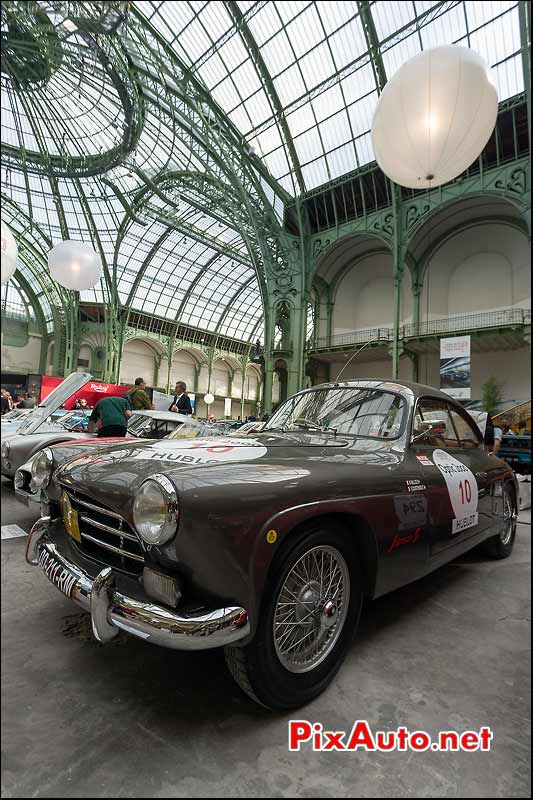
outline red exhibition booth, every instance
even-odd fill
[[[90,380],[87,384],[70,397],[63,405],[68,410],[72,409],[77,399],[85,399],[90,407],[94,407],[99,400],[106,396],[122,396],[133,387],[126,385],[119,385],[111,384]],[[43,376],[41,380],[41,384],[40,403],[44,400],[50,392],[63,381],[63,378]]]

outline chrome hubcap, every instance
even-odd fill
[[[330,546],[318,546],[305,553],[293,566],[286,577],[279,594],[274,615],[273,632],[276,653],[282,665],[291,672],[300,673],[313,669],[325,659],[334,647],[342,631],[348,610],[350,593],[349,571],[345,560],[339,551]]]

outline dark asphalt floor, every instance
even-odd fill
[[[297,714],[333,730],[349,730],[356,719],[366,719],[374,729],[391,729],[401,725],[435,734],[441,729],[476,730],[488,724],[494,732],[491,753],[316,753],[308,748],[293,754],[287,749],[287,726],[291,715],[267,713],[248,700],[232,682],[220,651],[186,654],[156,648],[122,634],[107,647],[93,641],[85,616],[24,561],[25,537],[2,539],[2,796],[8,798],[37,797],[510,797],[530,797],[530,596],[531,528],[521,523],[512,558],[502,562],[489,561],[473,552],[422,580],[366,606],[349,658],[326,693]],[[2,480],[2,525],[17,525],[26,531],[39,513],[16,502],[12,488]]]

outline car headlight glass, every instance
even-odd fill
[[[9,455],[10,449],[10,445],[9,441],[5,440],[1,443],[1,457],[5,459],[7,459]]]
[[[31,462],[30,467],[31,478],[29,487],[31,491],[35,493],[49,485],[53,469],[53,455],[49,448],[45,448],[34,456]]]
[[[160,545],[170,540],[176,533],[179,516],[178,500],[175,488],[170,480],[166,476],[158,474],[149,478],[141,484],[135,499],[133,509],[133,520],[137,531],[145,543],[152,545]]]

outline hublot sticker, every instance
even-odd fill
[[[267,452],[267,448],[254,440],[245,443],[241,440],[227,439],[207,439],[178,440],[173,448],[173,443],[164,441],[155,443],[148,448],[144,448],[131,454],[131,458],[142,460],[168,461],[185,465],[202,465],[240,461],[256,460],[264,456]]]

